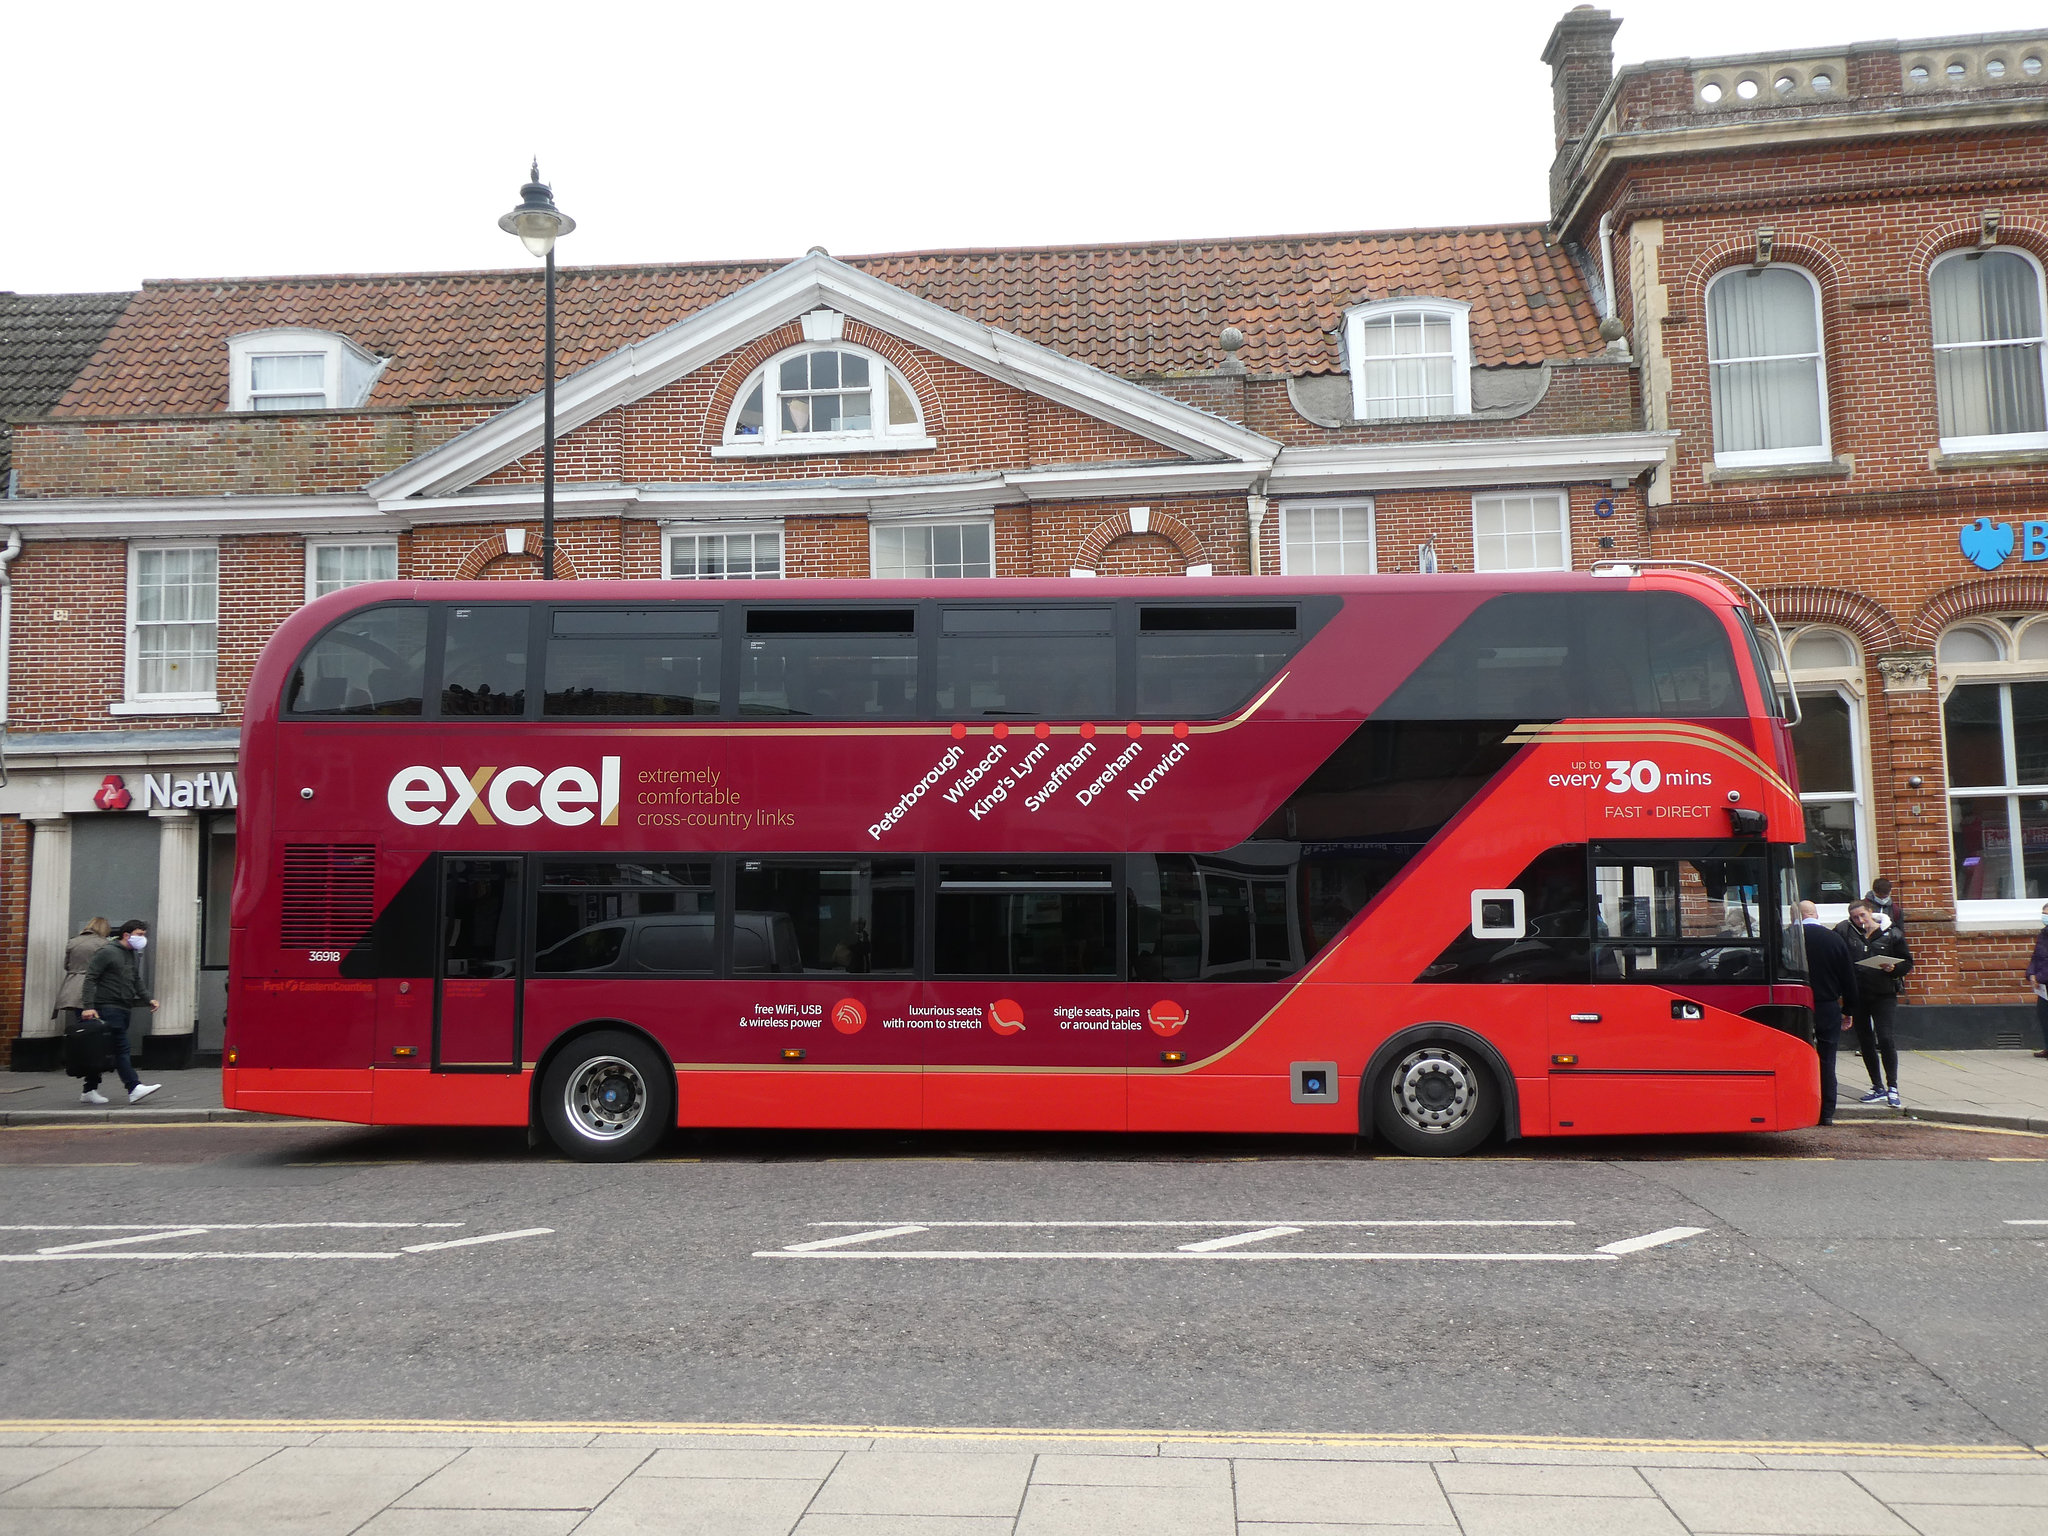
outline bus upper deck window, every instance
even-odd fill
[[[715,714],[719,707],[720,615],[716,609],[656,609],[634,610],[577,608],[557,610],[553,615],[545,669],[543,711],[545,715],[668,716]]]
[[[1283,666],[1300,644],[1297,609],[1292,605],[1140,606],[1136,661],[1136,704],[1140,717],[1181,719],[1220,716],[1244,704]]]
[[[1105,717],[1115,712],[1115,661],[1114,610],[1108,607],[949,607],[943,611],[937,658],[937,709],[940,716],[1076,720]]]
[[[356,715],[419,716],[422,710],[428,610],[419,606],[386,606],[349,615],[325,632],[305,653],[288,680],[285,710],[293,715]]]
[[[440,711],[445,716],[517,716],[525,713],[529,610],[523,606],[493,604],[447,608]]]
[[[748,609],[740,666],[739,713],[747,717],[797,717],[855,721],[908,719],[916,712],[917,646],[914,608],[851,607],[834,609],[778,608]]]

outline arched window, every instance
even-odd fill
[[[2021,616],[1975,619],[1952,626],[1940,636],[1936,653],[1943,691],[1942,718],[1958,919],[1999,921],[2036,917],[2048,888],[2048,664],[2048,619]]]
[[[835,453],[930,447],[920,403],[900,373],[876,354],[841,343],[801,346],[779,354],[745,382],[727,421],[724,437],[725,452]]]
[[[1819,285],[1810,273],[1793,265],[1777,263],[1731,269],[1713,278],[1706,295],[1709,372],[1716,464],[1727,468],[1822,462],[1830,458]]]
[[[1345,313],[1345,344],[1352,383],[1354,416],[1360,420],[1459,415],[1470,413],[1469,304],[1444,299],[1391,299],[1368,302]]]
[[[1830,909],[1841,908],[1866,891],[1871,874],[1865,863],[1867,775],[1863,720],[1864,673],[1860,649],[1852,635],[1836,627],[1818,625],[1795,631],[1789,638],[1790,682],[1801,698],[1801,720],[1791,733],[1807,836],[1794,855],[1800,895]],[[1833,920],[1842,915],[1831,910],[1822,914]]]
[[[2048,359],[2044,359],[2044,291],[2041,265],[2029,254],[2009,247],[1953,252],[1938,259],[1929,273],[1942,451],[1962,452],[2048,446]]]

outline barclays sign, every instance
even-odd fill
[[[1959,546],[1965,557],[1982,570],[1995,571],[2017,552],[2023,562],[2048,562],[2048,521],[2027,521],[2022,523],[2017,540],[2012,525],[1981,517],[1963,525],[1959,532]]]

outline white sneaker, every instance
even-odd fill
[[[111,1102],[108,1097],[96,1090],[86,1090],[81,1095],[81,1103],[93,1105],[105,1105]]]
[[[129,1091],[128,1100],[131,1104],[139,1102],[160,1090],[161,1085],[139,1084]]]

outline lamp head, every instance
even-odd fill
[[[518,207],[500,218],[498,227],[518,237],[532,255],[545,258],[552,250],[557,239],[573,231],[576,226],[575,221],[555,207],[550,187],[539,180],[537,158],[533,164],[529,180],[522,189],[522,200]]]

